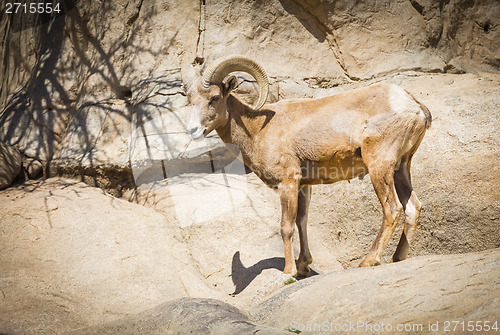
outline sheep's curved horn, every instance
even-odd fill
[[[260,65],[254,61],[244,56],[230,56],[219,60],[206,70],[203,75],[202,82],[203,87],[207,88],[212,84],[221,84],[226,76],[232,72],[240,71],[245,72],[254,77],[259,87],[259,97],[258,101],[254,107],[254,109],[260,109],[266,101],[269,90],[269,81],[266,73]]]

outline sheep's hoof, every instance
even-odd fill
[[[282,272],[286,275],[288,275],[292,277],[296,277],[297,275],[297,269],[294,265],[291,269],[284,268],[286,269]]]
[[[311,270],[307,264],[300,262],[298,262],[297,267],[297,277],[306,277],[310,274]]]

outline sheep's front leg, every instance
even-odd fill
[[[297,211],[296,224],[298,228],[300,240],[300,254],[297,263],[298,273],[296,275],[306,277],[310,272],[309,264],[313,263],[312,262],[312,257],[308,245],[307,228],[308,210],[311,197],[311,185],[306,185],[301,187],[298,193],[298,207]]]
[[[279,185],[278,189],[280,196],[282,213],[281,220],[281,233],[284,246],[285,264],[284,273],[294,276],[298,275],[293,253],[292,238],[294,231],[294,226],[297,214],[298,194],[298,184],[295,182],[284,182]]]

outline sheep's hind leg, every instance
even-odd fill
[[[311,197],[311,185],[305,185],[299,190],[298,199],[298,206],[297,213],[296,224],[298,228],[300,241],[300,253],[299,258],[297,262],[297,275],[301,277],[306,277],[310,272],[309,264],[313,263],[312,262],[312,257],[308,245],[307,229],[308,211],[310,201]]]
[[[399,261],[406,259],[419,219],[421,210],[421,204],[414,191],[411,184],[410,169],[410,160],[407,164],[402,164],[399,170],[395,174],[395,184],[397,193],[405,212],[405,222],[403,231],[398,245],[392,259],[393,263]]]
[[[293,276],[297,276],[297,268],[295,262],[293,253],[292,238],[294,231],[294,223],[297,217],[298,197],[298,185],[294,182],[284,182],[279,185],[278,189],[280,196],[282,213],[281,220],[281,233],[284,247],[285,263],[284,274],[290,274]]]
[[[380,260],[381,256],[394,232],[400,217],[403,208],[398,198],[394,183],[394,173],[392,168],[389,167],[382,170],[370,169],[369,171],[372,181],[373,186],[383,208],[383,222],[379,232],[368,254],[359,266],[362,267],[372,266],[381,264]]]

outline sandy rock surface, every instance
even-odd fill
[[[442,332],[445,321],[489,321],[493,324],[500,316],[500,249],[494,249],[489,251],[459,255],[433,256],[417,257],[400,264],[390,264],[368,269],[358,268],[316,276],[287,287],[257,306],[252,314],[256,320],[280,328],[295,328],[306,330],[307,325],[327,323],[327,328],[335,330],[335,325],[356,324],[356,329],[362,333],[374,333],[367,324],[377,327],[391,325],[396,332],[398,324],[414,327],[422,326],[421,331],[417,328],[411,329],[416,333],[430,333],[429,324],[439,323]],[[321,333],[317,327],[313,333]],[[388,331],[381,333],[393,333]]]
[[[122,316],[152,308],[166,300],[188,296],[201,297],[218,297],[205,283],[182,240],[179,229],[170,223],[160,214],[149,209],[106,195],[100,190],[75,181],[60,179],[49,179],[45,181],[28,183],[7,189],[0,194],[0,287],[2,292],[0,308],[0,331],[8,333],[43,333],[47,334],[69,330],[83,326],[114,320]]]
[[[253,334],[258,330],[265,334],[278,334],[287,329],[306,327],[326,321],[341,324],[359,321],[390,324],[413,324],[442,323],[450,318],[486,320],[498,319],[500,292],[499,271],[500,253],[499,249],[470,254],[421,256],[403,262],[376,267],[344,270],[337,263],[336,268],[287,285],[287,276],[282,275],[283,263],[281,242],[277,233],[273,233],[267,217],[256,221],[249,228],[262,234],[245,234],[239,229],[229,232],[216,221],[200,234],[200,226],[180,227],[171,223],[161,213],[106,195],[100,190],[72,180],[54,178],[15,186],[0,192],[0,290],[0,332],[8,334],[37,333],[107,334],[144,332],[150,334],[178,333]],[[243,225],[253,222],[242,211],[238,218]]]
[[[382,215],[368,175],[365,179],[314,187],[309,219],[309,235],[315,276],[290,285],[285,285],[283,250],[279,229],[279,201],[276,193],[262,184],[254,174],[197,174],[194,183],[188,185],[181,175],[163,181],[135,196],[134,201],[149,208],[118,199],[101,190],[73,180],[53,178],[16,185],[0,193],[0,256],[1,278],[0,333],[112,332],[117,329],[133,333],[140,324],[154,331],[179,329],[175,322],[165,324],[165,318],[172,318],[179,313],[185,317],[197,301],[182,298],[217,299],[199,310],[214,327],[233,327],[244,314],[249,333],[260,327],[272,327],[279,332],[294,325],[336,320],[350,321],[350,314],[371,321],[424,323],[433,312],[440,323],[450,314],[492,319],[497,310],[498,281],[492,275],[497,276],[498,251],[450,256],[446,254],[476,252],[499,247],[498,140],[498,74],[436,75],[421,76],[398,75],[380,79],[402,85],[429,107],[433,114],[433,123],[415,156],[412,168],[413,183],[424,207],[409,261],[366,270],[353,269],[367,252],[379,228]],[[389,294],[393,294],[391,308],[404,304],[416,314],[386,308]],[[400,233],[398,229],[382,261],[387,262]],[[320,96],[355,87],[351,85],[330,90],[317,90],[315,94]],[[300,319],[302,307],[309,308],[310,318]],[[193,323],[195,332],[212,327]],[[366,298],[365,290],[374,292],[373,300]],[[109,176],[123,172],[109,167]],[[277,300],[291,307],[283,312]],[[339,300],[352,301],[351,305],[338,304]],[[296,257],[299,249],[297,238],[294,244]],[[221,309],[226,321],[219,323]],[[447,276],[455,278],[451,286]]]
[[[76,333],[133,333],[142,329],[154,335],[168,331],[184,333],[210,330],[212,334],[253,333],[257,328],[271,334],[287,329],[291,321],[312,323],[330,320],[345,322],[361,319],[374,323],[378,320],[395,323],[444,320],[448,317],[491,319],[497,317],[500,293],[499,270],[500,254],[498,249],[481,253],[447,256],[423,256],[403,262],[374,268],[336,271],[315,276],[287,286],[281,273],[280,244],[279,238],[263,239],[269,245],[275,245],[274,256],[266,260],[266,253],[272,256],[272,248],[262,249],[261,235],[246,236],[246,243],[253,246],[253,257],[261,260],[251,266],[244,266],[239,252],[232,258],[232,286],[225,274],[230,262],[224,258],[218,259],[222,273],[205,276],[206,268],[212,266],[219,253],[216,248],[232,249],[235,235],[221,232],[208,237],[214,248],[205,248],[206,259],[201,259],[197,244],[184,237],[190,232],[172,225],[160,213],[103,194],[101,190],[71,180],[51,179],[17,186],[0,193],[1,245],[0,261],[1,279],[0,331],[8,334],[25,333],[58,333],[68,331]],[[188,297],[206,298],[197,300],[183,299]],[[251,250],[242,248],[241,254]]]

